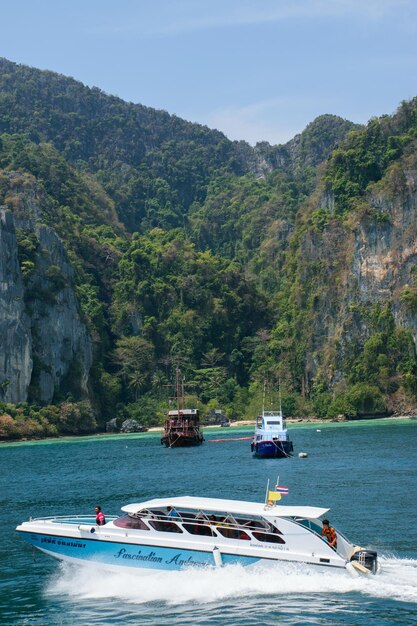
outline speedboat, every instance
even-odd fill
[[[263,409],[261,415],[257,417],[254,438],[251,444],[251,450],[257,458],[282,458],[289,457],[293,451],[293,445],[289,438],[285,419],[281,410],[277,411],[266,411]]]
[[[108,518],[104,526],[95,525],[95,519],[90,516],[67,516],[34,518],[19,525],[16,530],[33,546],[58,559],[78,563],[95,562],[112,567],[175,570],[191,567],[218,566],[232,564],[248,565],[268,561],[303,563],[328,568],[375,573],[377,569],[377,552],[357,547],[337,531],[337,549],[331,548],[321,534],[321,518],[329,509],[306,506],[288,506],[222,499],[184,496],[151,500],[122,506],[122,516]]]

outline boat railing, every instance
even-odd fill
[[[176,420],[176,421],[169,420],[165,426],[166,430],[174,432],[179,431],[195,430],[199,429],[199,421],[180,421]]]
[[[230,528],[253,531],[277,532],[277,528],[271,528],[270,524],[262,520],[246,520],[242,521],[234,518],[231,514],[219,515],[206,514],[202,512],[198,513],[194,513],[182,511],[176,511],[176,515],[170,515],[157,511],[149,511],[142,516],[145,521],[154,521],[172,522],[180,525],[187,524],[191,524],[199,526],[209,526],[213,528],[226,526]]]
[[[66,515],[58,516],[51,516],[35,517],[37,518],[30,517],[30,521],[54,521],[62,523],[72,523],[70,524],[82,522],[95,523],[95,516],[91,515]],[[106,515],[106,523],[110,521],[114,521],[118,516],[110,516]]]

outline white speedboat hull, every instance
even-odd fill
[[[355,551],[353,545],[340,535],[338,551],[333,550],[319,534],[318,517],[328,510],[309,507],[267,506],[263,504],[203,498],[186,497],[155,500],[123,507],[126,515],[111,519],[103,526],[95,526],[93,518],[79,516],[32,519],[19,525],[16,529],[30,545],[58,559],[81,563],[94,562],[113,567],[169,570],[238,564],[246,566],[261,562],[277,561],[301,563],[323,567],[345,569]],[[176,517],[168,516],[171,502],[177,509]],[[211,515],[210,511],[223,512],[220,516]]]

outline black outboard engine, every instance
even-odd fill
[[[363,567],[364,567],[373,574],[376,574],[378,565],[377,557],[377,553],[378,552],[366,549],[361,549],[354,553],[349,561],[355,561],[359,563]]]

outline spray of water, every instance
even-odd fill
[[[346,594],[354,592],[373,598],[388,598],[399,601],[417,603],[417,560],[390,558],[380,558],[381,569],[377,575],[354,577],[346,571],[320,570],[304,565],[276,563],[259,564],[251,567],[229,566],[218,569],[185,570],[178,572],[169,572],[156,570],[136,572],[126,570],[114,571],[105,571],[96,565],[77,566],[63,563],[48,583],[46,594],[53,596],[58,595],[80,600],[113,599],[135,604],[156,602],[171,606],[185,604],[203,605],[208,603],[243,598],[273,598],[293,595]]]

